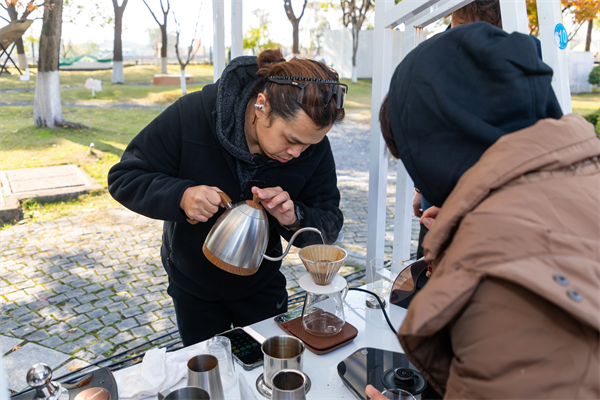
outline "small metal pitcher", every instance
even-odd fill
[[[267,213],[262,206],[258,195],[254,194],[253,199],[232,204],[231,199],[224,192],[218,192],[227,209],[218,219],[210,231],[203,245],[203,252],[209,261],[222,270],[238,275],[247,276],[254,274],[258,269],[263,258],[272,261],[280,261],[285,257],[298,234],[307,231],[315,232],[322,236],[318,229],[310,227],[302,228],[295,232],[283,254],[279,257],[270,257],[264,254],[269,240],[269,225]]]

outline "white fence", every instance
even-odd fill
[[[324,33],[324,45],[322,53],[328,65],[332,66],[340,75],[341,78],[351,79],[352,74],[352,35],[350,29],[347,28],[339,30],[329,30]],[[373,30],[361,30],[359,36],[359,40],[356,59],[357,73],[357,78],[361,79],[366,78],[372,78],[373,74]],[[392,31],[392,42],[393,52],[392,59],[394,68],[401,60],[404,38],[404,32],[396,29]]]
[[[571,93],[589,93],[593,90],[588,80],[590,73],[594,67],[594,55],[590,52],[586,52],[568,51],[567,55],[569,76],[569,84]]]

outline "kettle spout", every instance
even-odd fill
[[[310,227],[306,227],[300,229],[294,233],[289,242],[287,247],[283,253],[280,257],[272,257],[268,256],[265,254],[262,255],[264,259],[266,259],[270,261],[281,261],[288,253],[294,241],[299,234],[303,232],[309,231],[317,233],[320,235],[323,242],[324,243],[324,239],[322,233],[318,229]]]

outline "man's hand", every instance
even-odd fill
[[[367,385],[367,386],[365,390],[365,394],[372,400],[387,400],[387,398],[380,392],[371,385]]]
[[[421,193],[417,192],[415,192],[413,198],[413,205],[412,203],[413,208],[413,212],[415,217],[421,217],[423,213],[421,209]]]
[[[189,218],[196,221],[205,222],[213,216],[218,210],[219,206],[224,207],[221,198],[217,192],[222,191],[216,187],[211,187],[204,185],[202,185],[186,188],[180,202],[180,206]]]
[[[435,206],[433,206],[424,211],[420,219],[420,223],[421,223],[430,230],[440,210],[440,208]]]
[[[267,188],[261,189],[257,187],[252,187],[252,193],[256,193],[260,199],[263,206],[266,210],[278,220],[281,225],[290,225],[296,222],[297,218],[294,207],[294,203],[291,199],[288,192],[284,191],[281,187]]]

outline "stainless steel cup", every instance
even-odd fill
[[[264,371],[263,375],[264,383],[270,388],[272,388],[272,378],[275,373],[284,369],[291,369],[301,371],[303,366],[303,355],[305,347],[302,341],[295,337],[282,335],[268,338],[263,343],[261,348],[264,355]]]
[[[158,393],[158,400],[210,400],[210,396],[207,391],[201,388],[197,387],[185,387],[171,391],[169,388]]]
[[[216,400],[224,400],[224,393],[218,364],[218,360],[215,356],[207,354],[202,354],[193,357],[187,362],[188,371],[187,386],[199,387],[205,390],[209,393],[211,399]]]
[[[271,400],[306,400],[306,386],[308,379],[306,375],[301,371],[288,369],[284,369],[275,373],[272,378],[272,395]]]

